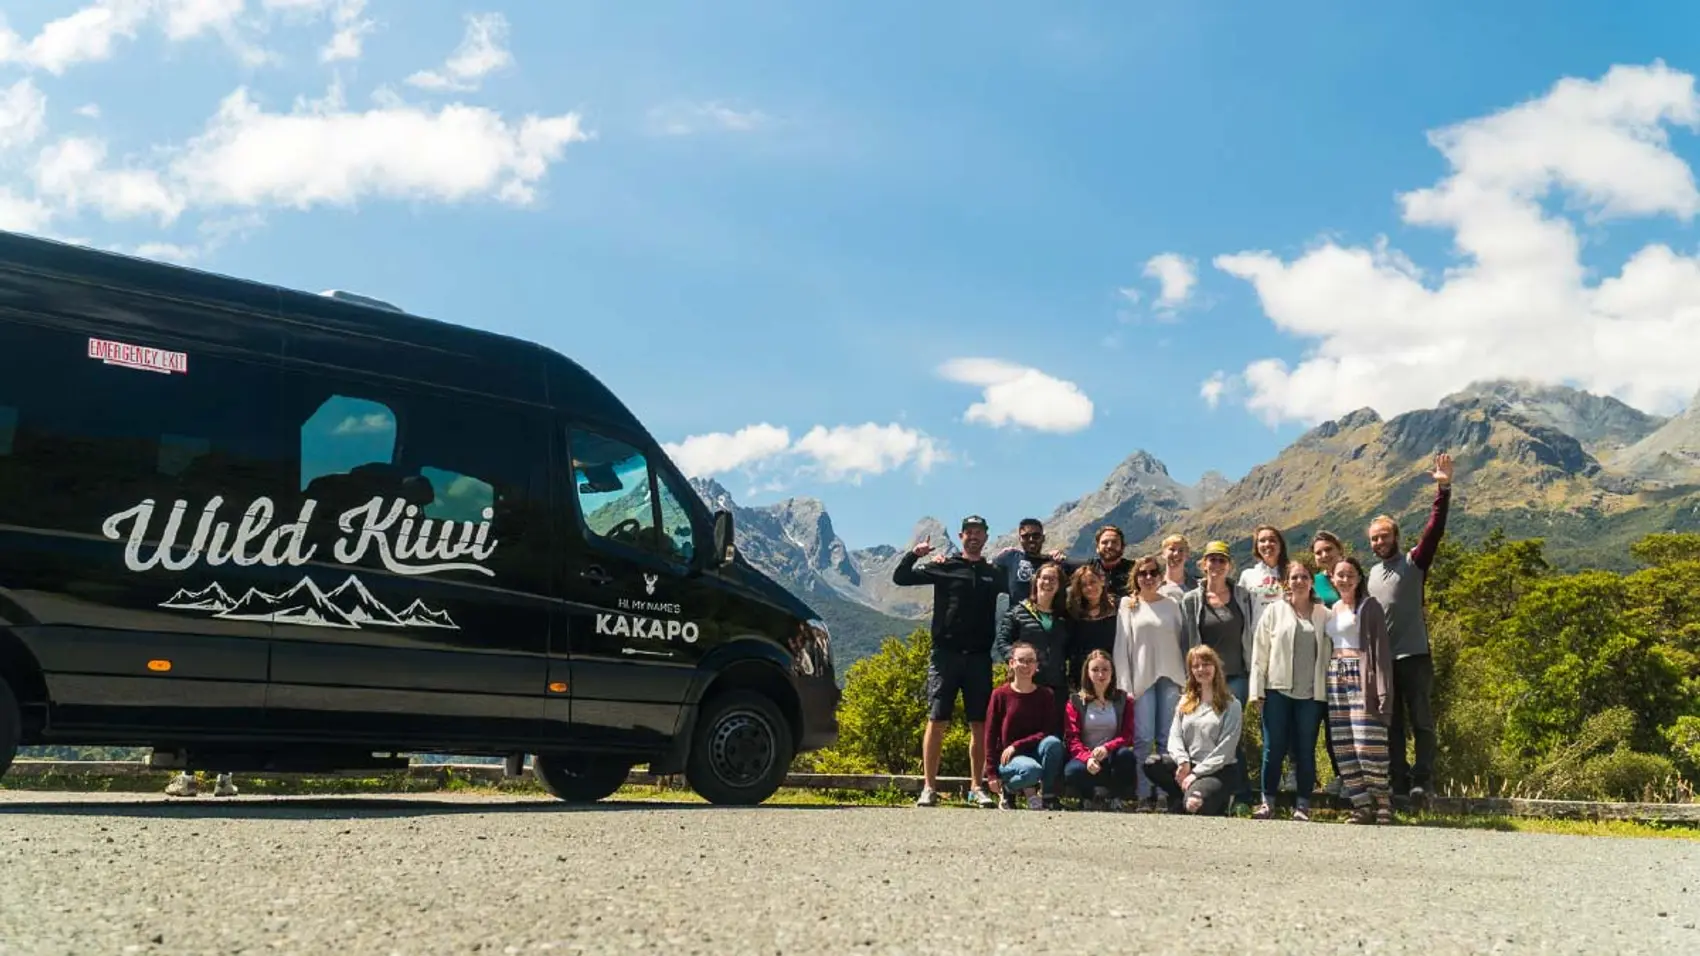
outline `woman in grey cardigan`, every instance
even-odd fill
[[[1217,653],[1227,687],[1243,708],[1248,698],[1252,657],[1255,616],[1251,592],[1233,579],[1229,548],[1225,541],[1216,540],[1207,543],[1201,558],[1204,574],[1197,586],[1182,597],[1181,606],[1188,647],[1208,646]],[[1235,772],[1238,776],[1234,794],[1248,805],[1253,801],[1242,743],[1236,750]]]

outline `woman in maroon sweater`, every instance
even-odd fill
[[[1028,809],[1058,809],[1057,788],[1066,755],[1059,724],[1059,714],[1051,689],[1035,683],[1034,676],[1038,666],[1038,654],[1033,645],[1020,640],[1011,647],[1009,665],[1011,680],[993,691],[985,722],[985,774],[989,787],[999,794],[999,809],[1012,809],[1015,795],[1028,791]]]

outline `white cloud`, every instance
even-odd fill
[[[947,456],[941,445],[934,439],[918,431],[895,424],[866,424],[828,428],[817,425],[795,443],[795,451],[813,460],[811,471],[828,481],[847,480],[856,484],[865,475],[878,475],[912,463],[918,474],[925,474]]]
[[[679,104],[657,107],[650,111],[649,116],[652,131],[661,135],[686,136],[709,130],[736,132],[749,132],[767,124],[770,117],[758,110],[740,110],[715,101],[705,103]]]
[[[26,77],[0,91],[0,153],[32,144],[45,131],[46,96]]]
[[[243,88],[227,97],[205,130],[172,163],[172,175],[195,204],[246,207],[269,206],[302,209],[317,205],[348,205],[366,197],[454,202],[485,195],[518,205],[533,201],[537,184],[570,143],[589,140],[577,114],[528,116],[513,125],[490,109],[456,104],[432,110],[400,104],[360,111],[344,109],[335,90],[325,103],[299,105],[289,113],[269,113],[254,102]]]
[[[193,38],[208,32],[221,32],[230,28],[244,9],[245,0],[165,0],[164,12],[166,20],[165,33],[170,40],[183,40]]]
[[[91,206],[110,219],[126,219],[152,215],[164,226],[174,222],[185,208],[185,199],[165,182],[157,171],[137,168],[112,169],[106,166],[106,146],[101,140],[84,137],[65,137],[43,150],[36,163],[34,173],[37,195],[71,212]]]
[[[47,99],[27,76],[0,89],[0,154],[26,175],[0,189],[0,224],[21,231],[58,235],[57,220],[89,213],[110,220],[150,219],[165,227],[189,218],[199,237],[156,236],[112,246],[179,261],[203,257],[277,208],[351,207],[373,199],[444,203],[492,200],[522,207],[535,201],[541,184],[569,145],[591,139],[576,113],[508,117],[481,105],[414,105],[385,87],[368,108],[349,107],[336,84],[319,100],[298,99],[286,109],[269,108],[241,86],[226,96],[198,133],[184,142],[116,146],[97,132],[49,137]],[[212,31],[233,37],[246,6],[224,0],[102,0],[47,25],[27,44],[0,26],[0,56],[55,67],[103,55],[144,16],[156,16],[168,37],[183,38]],[[265,15],[329,15],[339,30],[365,31],[365,0],[261,0]],[[98,120],[101,112],[92,102],[74,110],[75,115]],[[352,47],[336,55],[358,55]]]
[[[1200,395],[1210,409],[1217,408],[1227,388],[1227,381],[1225,372],[1218,370],[1202,383],[1200,389]]]
[[[46,23],[35,37],[27,41],[0,23],[0,62],[15,62],[58,75],[77,63],[100,61],[110,58],[119,40],[133,39],[154,9],[154,0],[98,0],[88,6]]]
[[[4,186],[0,186],[0,230],[27,233],[39,233],[46,229],[52,217],[51,210],[38,200],[18,196]]]
[[[330,40],[321,51],[321,61],[332,62],[357,59],[362,55],[364,37],[375,28],[375,22],[363,17],[367,0],[338,0],[334,7],[332,16],[335,32]]]
[[[477,89],[483,78],[499,69],[512,65],[514,59],[506,46],[508,23],[500,13],[468,14],[465,34],[461,43],[439,71],[421,71],[409,77],[406,82],[419,88],[436,91],[464,91]]]
[[[691,476],[707,476],[739,470],[784,453],[791,447],[791,438],[787,429],[764,423],[744,427],[735,433],[714,433],[692,436],[679,443],[667,445],[663,448],[684,473]]]
[[[1325,242],[1290,263],[1265,250],[1219,256],[1215,266],[1250,283],[1276,327],[1315,342],[1295,368],[1274,357],[1246,365],[1247,406],[1271,422],[1291,420],[1315,423],[1367,405],[1388,416],[1427,405],[1476,379],[1503,377],[1572,382],[1650,410],[1673,410],[1694,393],[1697,377],[1691,356],[1700,351],[1700,261],[1656,242],[1639,249],[1614,275],[1590,286],[1573,217],[1598,227],[1611,219],[1667,215],[1688,223],[1700,207],[1692,169],[1669,148],[1667,126],[1700,127],[1700,102],[1693,77],[1656,62],[1649,66],[1615,66],[1598,80],[1564,78],[1538,99],[1430,133],[1429,141],[1447,160],[1451,172],[1437,184],[1400,196],[1406,223],[1450,230],[1463,262],[1432,278],[1382,240],[1369,249]],[[1564,199],[1561,212],[1543,206],[1555,193]]]
[[[919,431],[896,424],[867,423],[858,425],[816,426],[793,442],[788,429],[764,423],[748,426],[733,433],[721,432],[692,436],[663,448],[684,473],[693,477],[707,477],[739,471],[754,473],[790,466],[805,475],[828,481],[859,483],[863,477],[883,474],[909,465],[922,476],[951,456],[943,443]],[[765,486],[770,490],[783,486],[784,481],[776,479]]]
[[[965,421],[998,427],[1016,425],[1049,432],[1070,433],[1084,429],[1092,422],[1094,410],[1092,402],[1076,384],[1047,375],[1036,369],[996,359],[982,358],[957,358],[940,366],[939,373],[948,380],[983,388],[983,400],[971,405],[966,412]]]
[[[199,250],[171,243],[153,242],[142,244],[134,250],[134,256],[185,265],[193,263],[199,257]]]
[[[1156,303],[1158,310],[1170,313],[1187,302],[1197,282],[1196,263],[1175,253],[1164,253],[1151,257],[1144,266],[1143,276],[1159,280],[1160,293]]]

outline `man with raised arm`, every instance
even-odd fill
[[[1401,552],[1398,525],[1389,515],[1376,516],[1368,526],[1369,545],[1378,560],[1367,569],[1367,590],[1384,608],[1392,652],[1394,688],[1389,736],[1391,790],[1395,794],[1407,793],[1413,805],[1420,805],[1431,786],[1437,744],[1431,702],[1434,673],[1424,607],[1426,578],[1442,538],[1449,509],[1453,464],[1450,454],[1438,454],[1433,473],[1437,486],[1429,518],[1414,548]],[[1415,741],[1415,765],[1407,759],[1405,741],[1407,724]]]
[[[933,586],[932,643],[927,679],[929,718],[923,737],[924,784],[917,806],[937,805],[937,779],[942,743],[960,692],[970,729],[969,768],[971,787],[966,799],[975,806],[990,807],[996,803],[987,793],[983,782],[985,717],[992,693],[991,651],[997,629],[999,596],[1008,590],[1007,572],[988,561],[983,552],[989,534],[986,520],[974,514],[963,520],[960,531],[962,553],[918,566],[917,561],[932,550],[931,542],[921,541],[903,556],[893,573],[893,583],[902,586]]]

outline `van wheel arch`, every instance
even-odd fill
[[[41,730],[49,697],[44,675],[32,652],[10,631],[0,628],[0,681],[8,685],[12,702],[18,714],[18,730],[20,743],[30,743]]]
[[[801,705],[794,687],[778,667],[766,661],[752,660],[735,663],[716,676],[695,708],[695,718],[688,729],[689,743],[683,771],[692,788],[711,803],[737,805],[761,804],[782,784],[790,768],[802,730]]]

